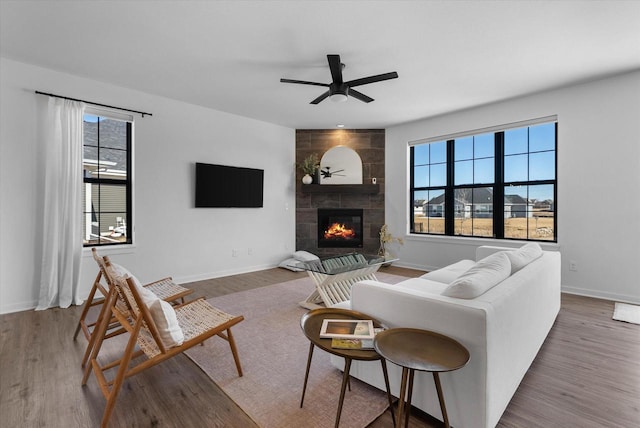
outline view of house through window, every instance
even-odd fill
[[[411,169],[410,191],[412,204],[410,212],[411,232],[419,234],[437,234],[508,239],[556,241],[556,167],[557,123],[553,121],[493,132],[415,144],[410,147]]]
[[[131,182],[130,178],[131,164],[131,122],[92,114],[85,114],[83,126],[84,140],[83,169],[84,184],[83,189],[83,217],[84,245],[89,246],[131,243]]]

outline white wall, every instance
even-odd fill
[[[627,74],[401,125],[386,129],[386,220],[392,232],[399,234],[408,232],[408,142],[421,139],[552,115],[558,115],[558,191],[557,210],[558,244],[544,246],[562,252],[562,285],[565,292],[640,303],[640,283],[638,271],[640,260],[640,71]],[[400,264],[427,270],[443,266],[462,258],[473,258],[476,246],[497,242],[484,240],[407,236],[404,246],[399,247]],[[569,271],[569,261],[577,262],[577,271]],[[514,246],[520,243],[508,241],[507,245]]]
[[[293,251],[295,243],[295,219],[294,174],[295,130],[233,115],[0,58],[0,313],[35,308],[39,293],[39,231],[41,227],[37,214],[41,197],[37,161],[38,149],[35,121],[43,96],[34,94],[34,89],[153,113],[152,117],[135,117],[134,203],[135,243],[134,248],[101,250],[101,254],[109,254],[113,261],[125,265],[144,282],[171,275],[178,283],[268,268],[276,265]],[[195,161],[265,169],[264,209],[194,209],[194,165]],[[97,271],[94,261],[86,251],[81,272],[82,295],[86,296]],[[232,248],[238,251],[238,257],[232,257]]]

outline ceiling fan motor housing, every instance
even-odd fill
[[[349,93],[349,88],[346,84],[342,83],[338,84],[334,82],[330,85],[329,89],[330,93],[330,99],[335,102],[343,102],[347,100]]]

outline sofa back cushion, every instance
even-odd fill
[[[444,296],[467,299],[472,299],[481,295],[511,275],[511,263],[505,252],[500,252],[491,255],[477,262],[468,270],[452,282],[449,285],[442,293]]]
[[[516,250],[510,251],[505,252],[511,264],[511,274],[513,274],[521,269],[533,261],[537,259],[542,256],[542,249],[538,243],[533,242],[524,245],[520,248]]]

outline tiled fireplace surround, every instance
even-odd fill
[[[371,254],[377,253],[379,246],[379,231],[385,220],[384,196],[385,192],[385,129],[367,129],[349,130],[341,129],[339,130],[296,130],[296,163],[300,163],[304,158],[316,152],[320,159],[326,151],[336,146],[345,146],[355,150],[362,159],[363,167],[363,183],[370,184],[375,176],[379,189],[377,193],[360,192],[351,186],[348,191],[335,193],[318,191],[311,193],[302,192],[303,185],[301,181],[303,174],[298,168],[296,175],[296,250],[304,250],[322,256],[358,251]],[[344,248],[318,248],[317,243],[317,208],[363,208],[364,240],[362,249]]]

